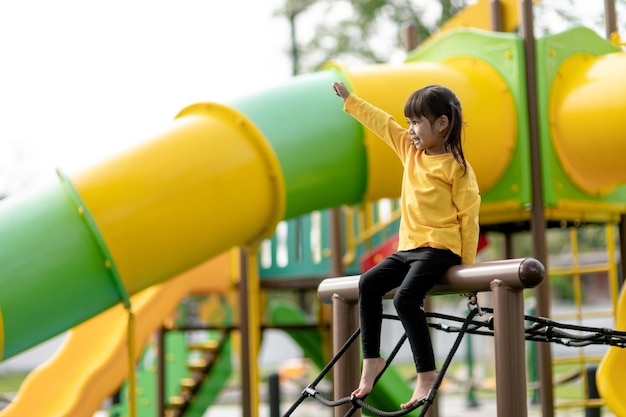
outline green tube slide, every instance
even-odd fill
[[[363,127],[343,113],[341,100],[332,94],[332,82],[344,78],[336,69],[296,77],[287,84],[230,105],[250,118],[262,131],[276,153],[282,169],[287,199],[285,219],[295,217],[315,210],[360,202],[365,191],[367,172],[366,150],[363,143]]]
[[[128,303],[128,297],[108,250],[96,224],[69,180],[59,174],[60,180],[30,194],[13,196],[0,203],[0,284],[4,290],[0,292],[0,314],[3,324],[0,328],[0,359],[6,359],[65,331],[120,302]],[[285,85],[230,104],[256,124],[271,146],[281,166],[287,202],[284,218],[290,218],[316,210],[361,201],[366,185],[366,155],[362,140],[362,128],[351,118],[343,114],[340,101],[332,94],[331,83],[342,75],[333,70],[297,77]],[[223,141],[229,138],[211,137],[210,141]],[[207,259],[219,254],[207,252]],[[219,222],[225,219],[207,219]]]
[[[41,342],[53,337],[116,304],[123,299],[115,276],[96,234],[81,211],[71,193],[61,181],[39,190],[16,198],[9,198],[0,205],[0,296],[5,342],[0,358],[8,358]]]

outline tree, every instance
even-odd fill
[[[431,0],[427,1],[405,0],[285,0],[284,7],[276,13],[290,20],[292,31],[291,55],[294,65],[294,73],[316,71],[328,60],[338,60],[349,66],[368,64],[400,62],[405,56],[402,27],[409,23],[416,27],[419,39],[425,40],[445,22],[473,1],[467,0]],[[535,6],[535,32],[537,36],[554,33],[575,25],[585,25],[595,30],[604,38],[603,1],[590,2],[582,0],[539,1]],[[617,15],[621,20],[621,27],[626,16],[626,0],[617,0]]]
[[[284,8],[276,13],[292,21],[292,45],[291,56],[297,60],[300,73],[318,70],[322,64],[332,59],[337,59],[348,64],[390,63],[397,56],[404,56],[401,26],[410,23],[415,25],[420,39],[425,39],[443,23],[466,5],[466,0],[432,0],[428,2],[400,0],[286,0]],[[294,33],[297,26],[298,34]]]

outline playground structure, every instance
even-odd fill
[[[526,381],[525,373],[519,369],[519,363],[524,363],[524,312],[523,289],[533,288],[541,283],[544,278],[545,272],[543,265],[533,258],[489,262],[451,268],[438,285],[432,290],[431,294],[451,292],[456,293],[460,292],[471,293],[490,291],[494,293],[494,305],[498,315],[493,325],[494,330],[497,379],[506,380],[507,384],[499,384],[497,388],[498,415],[517,416],[527,416]],[[327,279],[320,284],[318,292],[322,301],[333,306],[333,310],[342,312],[333,317],[334,325],[333,331],[336,336],[344,336],[346,332],[352,332],[358,311],[358,284],[359,276]],[[350,378],[349,369],[359,369],[359,354],[344,358],[344,367],[335,369],[335,398],[350,397],[350,393],[359,377],[356,371],[356,378]],[[428,407],[434,400],[439,385],[435,385],[423,406]],[[438,378],[438,384],[446,371],[442,369]],[[395,291],[391,291],[387,296],[392,297]],[[345,340],[345,336],[334,339]],[[424,410],[419,414],[424,415]]]
[[[360,96],[384,108],[401,120],[403,99],[419,87],[435,82],[449,85],[461,98],[468,125],[465,149],[479,180],[482,196],[481,227],[510,234],[535,227],[592,223],[622,226],[626,205],[626,172],[620,163],[626,130],[623,124],[626,56],[620,47],[581,27],[536,40],[533,70],[537,85],[529,85],[526,46],[521,36],[512,33],[450,28],[413,50],[401,66],[377,65],[352,71],[333,62],[320,72],[296,77],[284,86],[230,104],[200,103],[181,110],[168,130],[135,149],[72,176],[59,172],[59,182],[27,195],[16,195],[0,203],[0,279],[5,289],[0,295],[0,358],[7,358],[71,328],[65,350],[27,378],[14,402],[0,416],[27,415],[89,415],[128,378],[135,380],[132,364],[142,355],[144,345],[184,296],[197,291],[225,294],[236,290],[241,352],[244,412],[252,416],[258,412],[258,371],[255,360],[261,342],[262,290],[268,288],[315,288],[325,277],[359,273],[360,257],[392,237],[394,221],[381,224],[374,201],[398,197],[400,170],[392,153],[343,113],[329,86],[339,78]],[[597,374],[602,399],[616,413],[626,407],[618,384],[612,382],[625,360],[619,349],[611,348]],[[320,219],[324,233],[320,236],[321,257],[313,260],[310,235],[314,219]],[[273,233],[281,220],[287,224],[287,264],[277,259],[280,238]],[[62,392],[43,397],[51,382],[74,368]],[[128,384],[129,408],[141,407],[135,384]],[[409,388],[396,381],[387,400],[393,403]],[[618,283],[614,248],[610,244],[608,274]],[[507,23],[517,1],[502,2]],[[623,302],[614,303],[613,314],[620,319],[626,313]],[[263,265],[263,243],[269,242],[271,263]],[[77,352],[90,352],[83,363],[76,363]],[[542,219],[536,224],[538,188]],[[207,380],[224,382],[205,368]],[[540,184],[537,180],[532,161],[540,164]],[[193,270],[208,262],[212,264],[194,275]],[[587,146],[589,138],[598,138],[595,147]],[[110,323],[126,323],[113,331]],[[148,302],[159,293],[161,302]],[[98,320],[106,331],[94,329]],[[365,209],[353,217],[355,207]],[[293,338],[305,345],[302,335]],[[552,399],[542,391],[545,403]],[[193,402],[185,405],[193,414]],[[25,309],[24,300],[34,301]]]

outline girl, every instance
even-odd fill
[[[344,101],[344,110],[375,133],[393,149],[403,164],[402,190],[400,199],[401,216],[397,251],[363,274],[360,279],[359,294],[363,367],[359,385],[351,394],[359,399],[370,393],[377,377],[385,367],[386,361],[380,355],[380,342],[383,310],[382,303],[383,295],[397,287],[393,302],[410,344],[417,373],[417,380],[412,397],[400,406],[404,409],[411,407],[428,394],[437,379],[435,360],[427,321],[422,306],[425,295],[452,265],[473,263],[476,255],[479,230],[478,218],[480,202],[479,190],[474,172],[464,156],[461,143],[463,124],[461,105],[455,94],[445,86],[431,85],[414,92],[405,103],[404,113],[409,127],[404,128],[389,114],[350,93],[342,82],[334,82],[333,89]]]

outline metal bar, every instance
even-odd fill
[[[430,293],[458,293],[490,290],[494,292],[495,309],[501,317],[495,321],[494,335],[496,339],[496,366],[500,381],[508,381],[498,385],[498,410],[505,408],[500,415],[510,417],[526,416],[525,336],[523,298],[523,289],[538,286],[545,277],[545,269],[541,263],[530,257],[457,266],[450,268],[441,281]],[[323,303],[332,304],[333,352],[336,354],[358,326],[358,286],[360,275],[326,279],[321,282],[318,288],[318,296]],[[336,399],[348,396],[359,380],[360,352],[352,345],[344,356],[336,363],[334,370],[334,393]],[[348,411],[347,407],[337,407],[334,412],[335,417],[341,417]],[[395,290],[391,290],[385,297],[392,297]]]
[[[507,260],[483,262],[470,265],[461,265],[450,268],[441,281],[428,294],[440,294],[490,291],[491,281],[497,278],[501,280],[508,286],[515,289],[532,288],[538,285],[544,278],[545,270],[542,264],[533,258],[519,258]],[[331,304],[335,294],[347,302],[358,302],[358,284],[360,275],[334,278],[329,278],[322,281],[318,287],[318,296],[323,303]],[[392,290],[385,297],[392,298],[396,290]]]
[[[605,0],[604,4],[605,12],[605,24],[606,38],[610,40],[613,33],[617,32],[617,18],[615,6],[615,0]]]
[[[520,21],[520,30],[524,48],[528,118],[530,141],[532,193],[532,209],[530,222],[533,247],[533,255],[547,268],[548,255],[546,237],[546,224],[544,208],[542,174],[537,101],[537,79],[536,75],[533,0],[521,0]],[[551,364],[552,352],[550,344],[540,344],[537,349],[538,353],[540,388],[540,398],[543,417],[552,417],[554,413],[554,402],[552,366]],[[547,279],[543,284],[538,286],[536,292],[537,314],[544,317],[550,317],[550,288],[549,283]]]
[[[280,417],[280,408],[281,394],[280,389],[279,374],[276,372],[272,372],[268,377],[268,399],[269,405],[270,417]]]
[[[494,333],[496,384],[497,412],[498,416],[515,417],[527,417],[526,391],[525,354],[525,334],[524,321],[523,290],[510,288],[502,280],[494,280],[491,285],[494,303]]]
[[[157,334],[157,406],[157,417],[165,417],[165,409],[166,403],[165,398],[167,394],[165,385],[166,371],[165,367],[166,365],[166,352],[165,335],[167,330],[162,325]]]
[[[240,252],[239,262],[240,268],[240,283],[239,290],[240,312],[241,354],[240,352],[241,366],[241,391],[242,417],[255,417],[258,411],[253,409],[252,401],[253,393],[251,392],[253,383],[251,372],[251,367],[257,364],[250,361],[251,353],[250,328],[251,324],[249,320],[249,299],[248,276],[248,257],[246,248],[242,248]]]
[[[503,31],[503,27],[502,6],[501,0],[490,0],[491,22],[491,26],[493,31],[499,32]]]
[[[354,343],[337,362],[333,368],[334,394],[335,399],[350,396],[351,392],[358,386],[360,377],[360,351],[358,343]],[[337,295],[332,297],[333,347],[333,354],[336,354],[359,326],[358,315],[358,304],[348,301]],[[334,408],[334,417],[343,417],[350,409],[352,404],[348,403]],[[352,416],[361,417],[361,410],[359,409]]]
[[[617,278],[618,285],[621,287],[624,282],[624,273],[625,269],[624,266],[624,262],[626,262],[626,245],[623,243],[626,242],[626,214],[622,214],[619,218],[619,239],[620,243],[619,247],[620,253],[619,270],[619,274]]]

